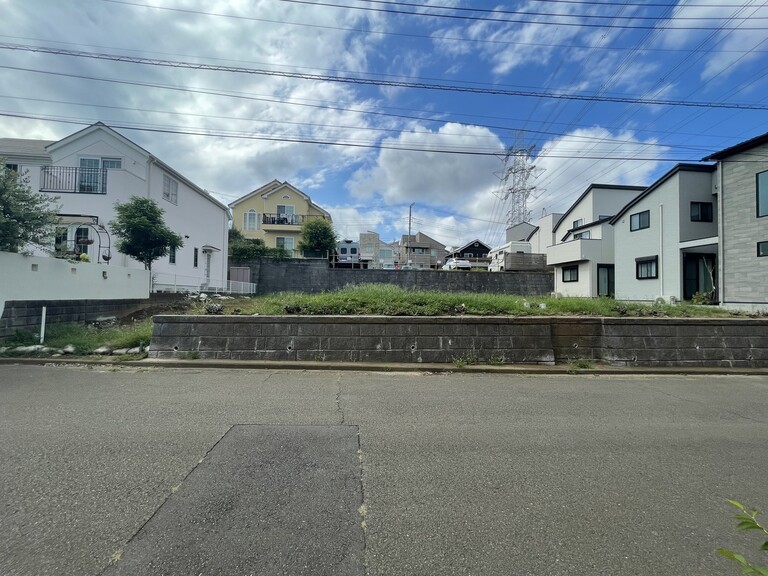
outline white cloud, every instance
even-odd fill
[[[492,173],[500,167],[499,160],[492,156],[477,156],[385,149],[380,151],[373,165],[359,170],[350,179],[348,187],[354,196],[361,198],[381,197],[387,204],[407,203],[411,201],[417,201],[436,206],[452,206],[463,205],[476,190],[492,188],[495,178]],[[401,133],[398,138],[385,138],[381,144],[408,148],[421,148],[479,150],[503,150],[503,145],[499,138],[487,128],[446,122],[438,131],[432,131],[415,124],[411,131]]]
[[[533,221],[537,220],[544,208],[548,213],[565,211],[591,183],[635,185],[650,185],[657,175],[662,162],[654,160],[630,160],[634,157],[645,158],[662,156],[668,149],[662,146],[656,146],[656,139],[639,140],[631,130],[614,133],[601,127],[576,130],[545,143],[534,163],[541,172],[535,183],[538,189],[529,206],[533,214]]]

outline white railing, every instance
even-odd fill
[[[257,286],[256,284],[248,282],[231,281],[219,279],[210,279],[207,281],[202,277],[179,275],[175,274],[157,273],[152,273],[152,292],[201,292],[235,294],[255,294]]]

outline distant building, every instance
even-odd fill
[[[229,204],[233,217],[233,227],[242,232],[246,238],[263,240],[266,247],[275,248],[283,248],[293,256],[299,258],[303,256],[297,248],[301,239],[301,229],[303,224],[310,219],[321,218],[333,223],[331,217],[327,211],[313,203],[310,197],[287,182],[273,181],[251,192]]]
[[[445,245],[435,240],[423,233],[419,232],[412,235],[403,235],[398,246],[398,266],[401,268],[405,266],[424,269],[436,269],[441,268],[444,262],[446,255]]]
[[[474,239],[461,247],[452,251],[448,251],[447,257],[468,260],[473,268],[479,268],[486,269],[490,261],[489,255],[491,248],[485,243],[478,239]]]
[[[394,269],[395,265],[398,247],[397,245],[382,241],[378,233],[370,231],[360,234],[359,238],[360,250],[360,260],[363,266],[372,269]]]

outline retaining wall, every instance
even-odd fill
[[[518,363],[551,364],[583,358],[604,361],[612,365],[646,366],[768,367],[768,319],[678,319],[535,317],[481,317],[459,316],[440,317],[318,316],[155,316],[150,358],[186,358],[192,353],[201,358],[286,361],[296,360],[410,363],[447,363],[456,359],[475,360],[479,363]]]
[[[0,320],[0,342],[20,331],[39,332],[42,316],[42,307],[46,306],[46,324],[66,323],[73,322],[94,322],[101,319],[114,317],[119,318],[127,316],[141,310],[170,301],[178,300],[180,296],[173,294],[152,294],[150,298],[132,299],[94,300],[90,299],[76,300],[12,300],[6,302]]]
[[[285,291],[295,291],[313,293],[338,290],[348,285],[371,283],[393,284],[408,289],[435,290],[446,292],[462,291],[527,295],[546,295],[554,291],[554,278],[552,270],[534,270],[522,272],[489,273],[433,270],[387,270],[330,268],[325,260],[296,259],[284,262],[258,261],[238,263],[237,267],[249,267],[251,271],[251,281],[257,286],[256,293],[262,295]]]

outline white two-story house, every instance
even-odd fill
[[[696,293],[712,295],[712,299],[717,299],[712,287],[716,285],[718,241],[717,232],[718,228],[717,201],[712,185],[715,166],[698,164],[678,164],[619,211],[611,221],[614,231],[615,255],[616,299],[637,301],[655,301],[660,298],[667,302],[690,300]]]
[[[204,190],[141,147],[102,123],[98,123],[57,141],[14,139],[0,139],[0,156],[4,157],[7,166],[28,177],[31,190],[57,198],[61,223],[49,252],[53,255],[71,258],[85,254],[90,261],[143,269],[142,264],[117,251],[109,223],[116,217],[115,203],[124,203],[135,196],[152,198],[164,211],[164,219],[167,226],[183,238],[183,247],[154,262],[152,266],[152,290],[194,290],[223,288],[227,286],[228,208]]]
[[[595,297],[600,296],[613,296],[615,291],[614,250],[613,230],[609,223],[612,217],[626,204],[646,188],[641,186],[592,184],[561,217],[552,228],[555,244],[546,248],[547,264],[555,267],[555,292],[565,296]]]

